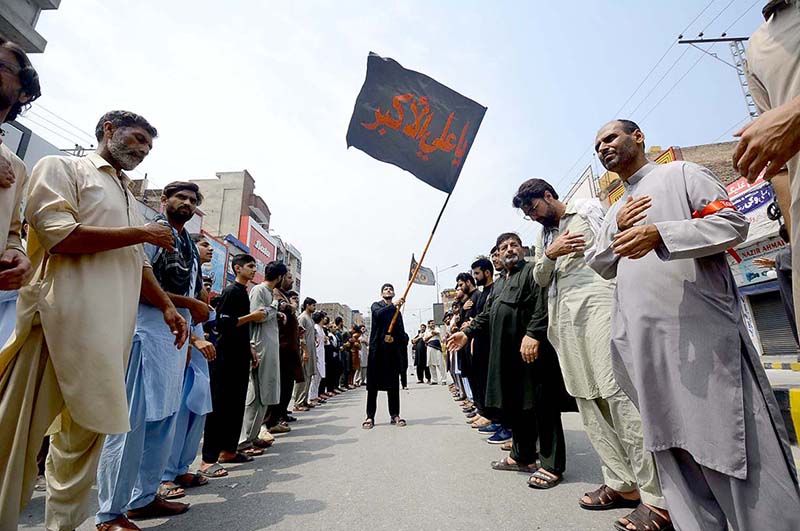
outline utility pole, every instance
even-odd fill
[[[740,85],[745,101],[748,113],[751,119],[755,119],[758,115],[758,112],[750,90],[744,67],[745,53],[744,42],[748,40],[748,37],[727,37],[723,35],[719,38],[703,39],[705,38],[693,39],[683,39],[679,36],[678,44],[688,44],[711,56],[736,70]],[[696,45],[706,43],[728,43],[733,59],[733,63],[729,63],[719,58],[716,54],[712,54]]]

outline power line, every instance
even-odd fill
[[[25,115],[21,115],[18,117],[35,125],[40,128],[48,131],[52,133],[65,140],[71,144],[80,144],[80,142],[76,142],[74,137],[70,138],[61,133],[46,126],[34,120],[29,116]]]
[[[683,52],[679,56],[670,66],[659,79],[645,96],[633,110],[628,115],[633,116],[636,112],[653,93],[657,89],[659,88],[661,83],[673,70],[686,54],[689,49],[685,48]]]
[[[727,32],[740,20],[757,5],[762,4],[764,0],[757,0],[752,4],[738,17],[726,28],[722,34],[722,36],[726,36]]]
[[[35,109],[40,109],[44,111],[65,123],[69,125],[82,134],[86,135],[90,138],[95,138],[94,135],[88,133],[84,130],[78,126],[62,117],[54,112],[48,109],[39,103],[37,103]]]
[[[718,20],[721,15],[730,8],[730,6],[737,0],[730,0],[730,2],[714,17],[707,24],[701,31],[699,34],[701,37],[709,27],[717,20]]]
[[[711,142],[716,143],[720,140],[726,136],[732,131],[743,124],[751,118],[748,116],[738,121],[732,126],[730,127]]]
[[[662,97],[642,118],[641,121],[643,121],[665,100],[672,92],[677,86],[699,63],[706,55],[700,55],[693,65],[678,79]],[[713,43],[704,51],[708,52],[714,45]]]
[[[677,43],[677,39],[672,41],[665,51],[652,67],[633,91],[614,114],[614,119],[621,113],[625,106],[629,103],[642,87],[661,63],[672,50]],[[592,145],[582,152],[575,161],[554,185],[556,189],[564,179],[567,178],[572,171],[581,161],[585,159],[586,155],[594,149]],[[708,10],[715,0],[710,0],[679,34],[679,38]],[[729,7],[730,3],[723,11]]]
[[[40,114],[36,113],[33,109],[29,109],[25,114],[31,114],[35,116],[39,119],[49,124],[70,135],[76,136],[74,132],[67,129],[55,122]],[[85,133],[81,134],[86,138],[91,138]],[[92,144],[95,139],[91,139]]]

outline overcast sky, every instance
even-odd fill
[[[440,275],[442,288],[451,286],[458,270],[467,270],[473,258],[488,251],[498,233],[515,229],[531,245],[539,229],[512,210],[510,200],[519,183],[530,177],[546,178],[563,194],[592,160],[591,148],[597,127],[617,115],[640,122],[650,145],[694,145],[729,140],[734,125],[748,117],[734,69],[697,50],[675,45],[631,100],[622,106],[677,36],[708,3],[704,0],[675,0],[659,3],[624,0],[557,2],[462,1],[422,2],[288,1],[64,0],[57,11],[44,11],[36,28],[48,41],[46,53],[32,57],[42,79],[43,95],[25,123],[60,147],[89,142],[96,120],[107,110],[124,108],[145,115],[161,132],[149,157],[140,167],[157,186],[178,179],[210,178],[218,171],[248,170],[272,212],[271,228],[303,253],[302,292],[321,301],[340,301],[365,312],[386,280],[403,288],[412,252],[419,256],[445,195],[403,171],[345,146],[345,134],[357,94],[363,82],[369,50],[396,60],[489,107],[425,264],[431,267],[461,266]],[[685,35],[749,35],[760,23],[761,0],[714,0]],[[408,299],[406,323],[416,326],[421,311],[435,301],[434,287],[414,286]],[[728,45],[716,45],[711,51],[730,63]],[[83,134],[52,116],[48,110],[76,125]],[[44,118],[74,131],[69,135]]]

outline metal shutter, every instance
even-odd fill
[[[795,341],[778,291],[772,291],[749,296],[755,322],[760,337],[764,355],[798,355],[798,347]]]

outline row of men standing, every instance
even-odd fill
[[[110,111],[96,124],[97,151],[83,158],[61,156],[45,157],[34,167],[29,181],[24,162],[0,144],[0,229],[2,248],[0,280],[5,308],[15,308],[14,332],[0,352],[0,458],[5,463],[0,481],[0,529],[16,529],[19,514],[30,499],[37,473],[36,456],[46,434],[51,434],[46,466],[47,492],[45,524],[48,529],[75,529],[87,518],[89,492],[97,476],[100,508],[95,521],[99,529],[138,529],[126,516],[170,515],[185,511],[188,506],[165,501],[158,493],[162,482],[197,482],[198,475],[187,473],[202,438],[205,419],[223,393],[211,393],[209,360],[215,360],[217,352],[200,327],[212,314],[200,275],[200,262],[210,260],[211,246],[201,238],[191,238],[183,227],[203,198],[195,184],[178,182],[166,186],[162,198],[165,214],[151,223],[143,223],[125,171],[133,170],[149,154],[158,131],[142,117],[128,111]],[[247,392],[251,366],[268,357],[275,378],[262,387],[263,373],[254,375],[256,387],[279,390],[251,401],[255,418],[267,414],[262,405],[277,405],[275,419],[288,402],[293,380],[287,377],[289,392],[278,382],[277,355],[258,357],[258,345],[277,352],[271,323],[280,308],[294,317],[292,300],[270,301],[271,291],[240,317],[229,317],[224,293],[217,324],[243,330],[246,343],[243,394]],[[2,119],[8,122],[40,95],[38,77],[22,49],[5,40],[0,41]],[[246,402],[243,395],[232,451],[238,457]],[[20,239],[22,202],[30,229],[26,251]],[[284,283],[288,275],[283,264],[273,265],[271,284]],[[256,352],[251,350],[249,322],[265,324],[256,336]],[[230,290],[242,284],[244,265],[254,265],[252,258],[236,265],[237,281]],[[206,444],[213,445],[214,422],[212,414]],[[231,449],[222,443],[213,463]],[[222,368],[225,349],[212,367]],[[221,404],[217,416],[226,414]]]

